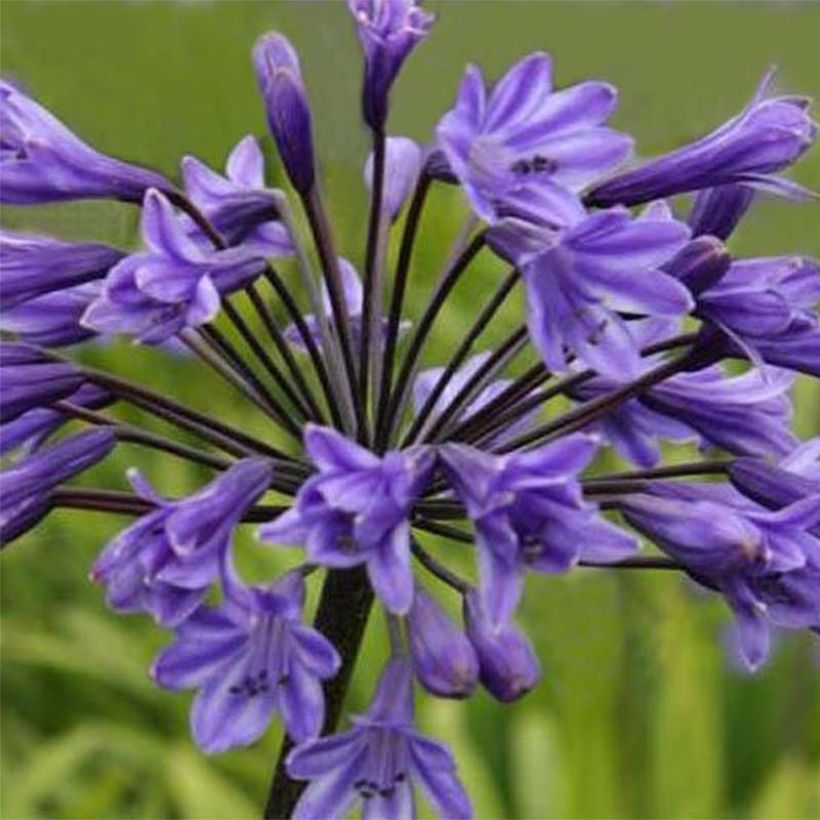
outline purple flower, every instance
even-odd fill
[[[265,107],[270,131],[277,145],[278,151],[287,174],[293,186],[300,194],[305,195],[312,189],[315,177],[311,115],[297,54],[287,39],[279,33],[269,33],[258,40],[253,52],[253,59],[258,85]]]
[[[105,245],[67,242],[49,238],[2,230],[0,234],[0,307],[3,311],[42,295],[80,285],[104,277],[110,269],[125,256],[123,252]]]
[[[285,575],[269,588],[244,588],[216,608],[201,606],[176,629],[177,640],[159,655],[152,668],[152,675],[161,686],[171,689],[199,689],[191,710],[191,726],[196,743],[206,752],[213,753],[251,744],[265,733],[274,712],[279,712],[291,737],[299,743],[319,734],[324,720],[324,703],[321,681],[333,677],[339,668],[340,659],[332,645],[319,632],[301,623],[305,591],[303,576],[297,571]]]
[[[452,621],[440,605],[422,586],[417,584],[412,605],[407,620],[409,643],[414,671],[420,683],[429,691],[438,696],[448,698],[464,698],[469,696],[477,684],[479,671],[476,654],[469,640]]]
[[[229,156],[225,176],[216,173],[194,157],[186,156],[182,162],[182,172],[188,197],[196,204],[229,244],[258,247],[261,255],[277,257],[292,256],[294,252],[291,239],[284,225],[277,221],[278,211],[274,193],[265,187],[263,155],[254,137],[248,135],[238,143]],[[189,227],[190,235],[207,249],[212,249],[211,241],[190,220]]]
[[[41,449],[23,459],[11,467],[0,472],[0,545],[4,545],[14,540],[36,524],[49,512],[52,503],[51,492],[64,481],[84,471],[106,457],[115,446],[116,440],[113,431],[100,428],[78,434]]]
[[[2,380],[2,390],[0,394],[0,421],[5,424],[32,410],[46,406],[71,394],[82,384],[84,377],[72,364],[53,359],[36,348],[28,345],[9,342],[0,342],[0,376]]]
[[[566,194],[579,191],[603,173],[624,160],[631,150],[632,140],[604,125],[617,103],[617,90],[604,82],[587,82],[553,93],[551,59],[546,53],[534,53],[513,66],[488,95],[480,69],[475,65],[468,67],[457,96],[455,107],[442,118],[437,129],[437,141],[477,215],[489,223],[495,222],[499,215],[499,206],[532,186],[556,186]]]
[[[726,340],[714,340],[712,333],[704,338],[704,347],[728,348],[725,352],[744,355],[757,362],[766,361],[772,364],[820,376],[820,322],[816,310],[820,297],[820,263],[816,260],[797,257],[770,257],[734,261],[720,280],[697,295],[696,315],[723,331]],[[799,349],[798,356],[793,355],[795,344]]]
[[[434,20],[434,15],[422,9],[419,0],[348,0],[348,7],[355,19],[358,33],[365,55],[365,72],[362,96],[362,109],[365,121],[374,130],[381,131],[387,118],[390,90],[405,60],[414,47],[426,36]]]
[[[37,297],[0,312],[0,330],[14,333],[20,342],[43,347],[61,347],[80,343],[97,335],[95,331],[82,325],[81,321],[90,304],[100,297],[101,283],[91,282],[87,284]]]
[[[807,531],[820,524],[820,495],[804,499],[775,512],[763,509],[725,487],[705,484],[672,485],[656,483],[647,494],[627,495],[620,503],[621,510],[632,525],[653,540],[670,556],[682,562],[692,577],[704,585],[723,594],[736,616],[736,637],[741,653],[749,669],[756,669],[764,662],[769,650],[769,622],[783,628],[795,629],[820,627],[820,541]]]
[[[292,509],[276,520],[259,528],[259,536],[262,540],[304,546],[310,561],[329,567],[344,568],[365,564],[371,584],[386,607],[397,615],[409,612],[413,597],[413,578],[410,562],[410,509],[424,488],[432,468],[433,454],[426,448],[413,448],[399,452],[388,452],[381,458],[329,428],[307,425],[304,438],[305,450],[319,473],[301,487]]]
[[[694,237],[709,235],[725,240],[730,236],[754,200],[755,191],[748,186],[740,184],[728,184],[701,190],[697,195],[688,219]]]
[[[689,234],[688,227],[674,220],[663,208],[651,208],[634,221],[626,209],[612,209],[585,217],[580,209],[575,224],[554,235],[552,243],[539,252],[522,257],[521,266],[527,290],[528,324],[530,335],[548,368],[556,373],[567,371],[567,351],[571,351],[586,365],[608,376],[622,381],[637,377],[642,368],[639,344],[619,312],[662,317],[678,317],[692,308],[693,302],[687,289],[674,278],[660,269],[685,243]]]
[[[801,499],[820,496],[820,438],[814,438],[802,444],[774,464],[769,460],[750,458],[742,458],[734,460],[729,467],[729,475],[733,485],[749,498],[769,509],[779,509]],[[815,534],[820,535],[820,529]]]
[[[403,137],[390,137],[386,139],[385,169],[383,199],[383,208],[394,222],[397,219],[406,200],[412,193],[422,167],[422,150],[413,140]],[[364,167],[364,178],[368,189],[372,189],[374,156],[371,152]]]
[[[597,441],[588,435],[574,434],[531,451],[495,456],[462,444],[445,444],[438,450],[451,485],[464,505],[476,529],[482,604],[493,624],[501,625],[512,617],[522,593],[525,569],[553,573],[568,571],[581,558],[613,562],[636,550],[635,540],[613,525],[599,518],[595,506],[584,501],[577,476],[589,464],[597,448]]]
[[[146,195],[141,224],[142,236],[148,250],[127,257],[111,270],[104,283],[102,293],[88,308],[82,319],[83,325],[99,332],[126,333],[145,343],[154,344],[165,341],[185,329],[202,325],[213,319],[219,311],[221,296],[241,288],[253,280],[264,269],[265,261],[259,249],[241,247],[218,251],[205,251],[193,242],[169,203],[159,192],[152,190]]]
[[[403,818],[415,816],[413,787],[418,785],[441,817],[454,820],[473,816],[469,798],[458,779],[453,758],[445,746],[419,734],[413,726],[412,670],[408,662],[394,658],[385,667],[374,698],[367,712],[353,718],[354,727],[346,732],[304,743],[292,751],[287,760],[287,771],[292,778],[311,781],[295,808],[293,816],[296,820],[343,818],[355,802],[362,802],[362,816],[370,818]]]
[[[794,198],[803,198],[809,193],[795,183],[771,175],[793,164],[811,145],[816,133],[816,126],[806,113],[811,101],[806,98],[790,96],[767,98],[773,75],[771,70],[764,77],[751,101],[741,113],[705,137],[610,179],[590,192],[587,200],[592,204],[605,207],[616,204],[632,205],[690,191],[740,183],[759,189]]]
[[[481,683],[495,698],[503,702],[511,702],[520,698],[537,685],[541,676],[540,664],[531,644],[524,633],[517,628],[514,623],[494,624],[488,617],[480,596],[474,589],[464,597],[464,618],[468,637],[478,657]]]
[[[69,421],[69,417],[57,410],[43,407],[28,410],[13,421],[3,423],[0,439],[0,455],[4,455],[21,447],[25,447],[25,452],[29,453],[39,449],[50,436]],[[91,384],[83,384],[74,392],[64,398],[75,405],[91,409],[99,409],[112,403],[114,399],[109,393]]]
[[[173,186],[160,174],[101,154],[82,141],[48,111],[7,82],[0,81],[0,202],[18,205],[47,203],[65,200],[92,198],[111,198],[138,203],[142,200],[146,190],[152,187],[170,191]]]
[[[268,488],[272,475],[271,463],[262,458],[249,458],[238,462],[195,494],[179,500],[168,500],[157,494],[136,470],[129,471],[129,479],[137,495],[156,506],[112,540],[98,557],[91,571],[91,580],[107,585],[106,599],[109,606],[117,612],[149,612],[160,625],[175,626],[187,618],[200,604],[211,583],[222,573],[230,572],[229,555],[233,530],[250,507]]]

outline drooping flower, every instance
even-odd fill
[[[128,613],[149,612],[160,625],[174,626],[186,619],[200,604],[211,583],[229,568],[232,532],[247,511],[269,486],[272,475],[271,463],[262,458],[248,458],[238,462],[196,493],[186,498],[170,500],[158,495],[137,470],[129,471],[129,479],[138,496],[156,507],[118,535],[107,545],[91,569],[91,580],[106,585],[106,602],[115,611]]]
[[[569,353],[573,352],[585,365],[607,376],[622,381],[637,377],[642,368],[639,343],[619,312],[660,317],[680,317],[693,307],[692,297],[682,284],[660,268],[683,247],[689,235],[688,228],[659,209],[649,209],[634,221],[625,209],[611,209],[586,217],[579,211],[577,221],[565,230],[555,234],[553,242],[541,251],[522,257],[521,266],[527,290],[528,326],[532,340],[548,368],[554,372],[566,372]]]
[[[595,506],[584,501],[578,477],[594,456],[598,443],[590,436],[576,434],[527,452],[495,456],[462,444],[444,444],[438,450],[451,485],[464,506],[476,529],[482,604],[493,624],[501,625],[512,617],[520,598],[526,569],[549,573],[566,572],[582,558],[614,562],[636,550],[635,540],[618,528],[600,518]]]
[[[499,217],[499,207],[532,186],[557,188],[556,196],[570,197],[625,159],[631,149],[632,139],[605,126],[617,103],[617,92],[613,86],[600,82],[586,82],[558,91],[553,91],[551,59],[546,53],[534,53],[513,66],[488,94],[480,69],[476,65],[468,68],[458,93],[455,107],[442,118],[436,130],[438,144],[478,216],[491,224]]]
[[[51,493],[59,484],[84,471],[106,457],[112,450],[116,442],[114,432],[101,428],[80,433],[38,450],[7,469],[0,471],[0,496],[2,503],[0,514],[0,545],[6,545],[30,529],[50,511],[52,504]]]
[[[260,93],[265,107],[269,129],[275,141],[285,170],[294,188],[302,195],[306,195],[313,186],[315,178],[315,165],[312,132],[312,119],[297,53],[284,35],[275,32],[260,37],[253,51],[253,61]]]
[[[725,274],[716,283],[697,294],[696,315],[722,332],[723,339],[710,334],[705,337],[703,346],[710,349],[713,355],[722,348],[727,352],[820,376],[820,318],[816,312],[820,300],[820,261],[800,257],[768,257],[733,261]]]
[[[480,596],[476,590],[471,590],[464,598],[464,620],[468,637],[478,657],[481,683],[497,700],[504,702],[511,702],[520,698],[537,685],[541,676],[540,664],[531,644],[525,634],[512,622],[496,624],[488,617]]]
[[[279,712],[292,739],[301,742],[318,735],[324,720],[324,698],[320,681],[333,677],[339,668],[340,659],[332,644],[317,631],[302,623],[305,589],[302,574],[294,570],[269,587],[242,588],[216,608],[201,606],[176,628],[176,641],[160,653],[152,668],[152,675],[161,686],[171,689],[199,689],[191,710],[191,726],[196,743],[206,752],[213,753],[251,744],[264,734],[274,713]]]
[[[0,436],[0,455],[4,455],[20,448],[25,448],[26,454],[41,447],[50,436],[69,421],[69,417],[59,411],[45,407],[38,407],[25,412],[13,421],[3,423],[2,432]],[[82,384],[76,391],[65,396],[65,400],[76,406],[94,410],[102,408],[112,403],[115,399],[110,393],[91,384]]]
[[[356,22],[359,38],[365,54],[365,70],[362,94],[362,110],[365,121],[373,129],[378,131],[382,129],[387,118],[390,90],[405,60],[413,49],[427,34],[434,21],[434,15],[421,8],[420,0],[348,0],[348,6]]]
[[[291,510],[271,523],[260,527],[259,536],[262,540],[304,546],[310,561],[329,567],[346,568],[364,564],[375,592],[391,612],[404,615],[409,611],[413,597],[413,578],[410,562],[410,509],[428,481],[433,462],[433,453],[426,448],[415,448],[398,452],[388,452],[381,458],[329,428],[307,425],[304,437],[305,450],[319,473],[302,484]]]
[[[0,80],[0,202],[18,205],[37,204],[76,199],[97,198],[111,198],[140,203],[147,189],[171,190],[173,186],[160,174],[101,154],[81,140],[48,111],[9,83]]]
[[[794,380],[789,373],[771,368],[751,370],[739,376],[727,376],[720,365],[678,374],[649,390],[641,397],[621,404],[597,422],[595,429],[625,458],[642,467],[654,467],[661,459],[660,441],[685,442],[695,440],[702,449],[715,445],[737,455],[783,455],[794,447],[796,440],[790,429],[791,405],[787,394]],[[590,400],[614,391],[619,383],[604,377],[596,377],[571,390],[576,399]]]
[[[592,190],[587,198],[590,203],[603,208],[616,204],[633,205],[691,191],[739,183],[788,197],[802,198],[808,195],[807,191],[797,184],[773,175],[794,163],[813,143],[817,128],[808,115],[809,99],[795,96],[767,97],[775,73],[771,70],[763,78],[753,98],[743,111],[707,136],[648,162],[635,169],[618,175]]]
[[[413,140],[403,137],[388,137],[385,142],[385,169],[382,207],[389,215],[392,220],[397,219],[405,202],[412,192],[422,167],[422,149]],[[368,188],[372,190],[374,156],[371,152],[364,167],[364,179]]]
[[[725,486],[698,484],[675,485],[655,483],[647,493],[627,495],[618,504],[631,525],[653,540],[670,556],[682,562],[691,576],[705,586],[721,593],[736,615],[736,637],[741,654],[750,669],[759,668],[769,652],[769,623],[788,629],[814,628],[820,626],[820,541],[808,532],[820,523],[820,496],[804,499],[775,512],[759,507]]]
[[[218,174],[194,157],[188,155],[182,159],[182,171],[186,192],[191,200],[205,215],[229,245],[257,246],[261,255],[275,257],[292,256],[294,252],[292,241],[284,225],[277,220],[279,215],[274,193],[265,187],[264,170],[264,158],[255,138],[247,135],[234,148],[228,158],[225,175]],[[190,235],[208,250],[213,249],[210,241],[191,220],[189,224]]]
[[[3,386],[0,395],[0,420],[5,424],[32,410],[44,407],[73,393],[85,381],[82,373],[70,363],[56,360],[33,346],[10,342],[0,342],[0,377]]]
[[[125,256],[123,252],[105,245],[97,244],[67,242],[3,229],[0,233],[0,312],[40,296],[70,288],[103,278],[111,268]]]
[[[221,297],[248,284],[264,269],[265,261],[259,249],[254,246],[205,251],[193,242],[169,203],[159,192],[152,190],[146,195],[141,222],[142,238],[148,250],[127,257],[112,269],[104,282],[102,294],[89,306],[82,320],[84,325],[99,332],[126,333],[145,343],[154,344],[165,341],[185,329],[202,325],[215,317],[220,307]]]
[[[408,639],[415,674],[419,681],[427,690],[440,697],[453,698],[464,698],[469,696],[477,684],[479,669],[476,653],[467,637],[452,621],[438,602],[421,585],[417,583],[412,606],[407,617]]]
[[[355,803],[361,803],[364,817],[383,818],[411,817],[415,815],[413,787],[419,786],[442,818],[467,818],[473,816],[469,799],[457,776],[455,762],[446,747],[418,733],[413,724],[412,668],[406,660],[394,659],[385,666],[374,698],[366,714],[353,717],[354,727],[348,731],[302,744],[292,751],[287,760],[287,769],[291,778],[311,781],[294,809],[294,820],[306,820],[342,818]]]

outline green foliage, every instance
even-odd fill
[[[753,681],[737,672],[725,658],[719,637],[728,617],[723,607],[672,576],[629,576],[580,571],[567,578],[535,578],[528,591],[522,619],[544,663],[544,685],[518,704],[503,708],[482,694],[465,704],[418,699],[421,726],[452,745],[481,817],[570,818],[661,817],[807,820],[820,816],[820,695],[817,646],[806,636],[784,638],[771,666]],[[217,820],[258,816],[281,734],[275,727],[257,746],[209,759],[195,750],[188,733],[189,696],[156,689],[145,671],[165,637],[145,619],[114,617],[85,577],[93,558],[122,521],[81,513],[53,515],[38,531],[15,544],[3,558],[1,814],[6,818],[175,817]],[[255,36],[274,26],[288,33],[300,49],[316,111],[319,148],[327,163],[329,200],[344,252],[360,264],[364,198],[359,182],[366,141],[356,121],[358,48],[340,3],[22,2],[3,3],[2,73],[19,79],[96,146],[176,173],[176,162],[186,151],[219,166],[232,145],[247,132],[263,135],[263,120],[250,69],[249,50]],[[768,62],[780,62],[782,86],[820,97],[816,47],[820,7],[702,4],[439,3],[441,22],[430,42],[415,56],[396,93],[395,131],[424,139],[450,99],[465,60],[476,59],[494,73],[527,49],[548,48],[554,55],[559,85],[586,76],[605,76],[620,86],[623,100],[617,124],[635,131],[645,152],[663,150],[712,126],[740,107]],[[228,390],[204,381],[196,363],[120,344],[86,351],[87,360],[151,385],[279,444],[288,445]],[[757,206],[737,238],[743,253],[820,253],[820,207],[767,202]],[[123,206],[97,203],[5,212],[5,223],[133,245],[136,211]],[[415,314],[465,214],[455,191],[437,192],[423,226],[409,301]],[[165,492],[182,493],[202,482],[206,472],[129,446],[83,482],[120,488],[125,467],[136,464]],[[435,363],[459,340],[502,267],[484,257],[461,287],[427,357]],[[384,655],[383,626],[376,617],[352,687],[351,708],[364,704]],[[802,436],[817,435],[820,387],[800,380],[796,424]],[[242,568],[251,578],[284,566],[293,556],[245,544]],[[802,183],[820,190],[820,152],[815,151],[796,173]],[[480,342],[489,347],[516,326],[511,307]],[[433,543],[435,550],[469,566],[462,546]]]

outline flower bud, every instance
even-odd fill
[[[710,235],[725,241],[732,233],[752,203],[755,191],[746,185],[730,184],[702,190],[697,196],[688,220],[693,236]]]
[[[629,206],[682,193],[738,183],[744,184],[789,198],[800,199],[812,195],[795,183],[771,175],[792,165],[812,144],[816,135],[816,127],[807,113],[808,99],[791,96],[766,98],[774,72],[768,72],[753,99],[741,113],[704,137],[669,153],[649,161],[635,169],[616,176],[591,191],[587,198],[588,204],[603,207],[620,204]]]
[[[480,680],[487,690],[497,699],[504,702],[514,701],[536,686],[541,676],[540,664],[527,637],[511,623],[493,626],[483,609],[477,591],[471,590],[464,598],[464,618],[468,637],[477,653],[480,670]]]
[[[70,364],[52,359],[35,348],[24,344],[4,343],[0,346],[0,371],[3,387],[0,403],[0,419],[4,424],[12,421],[28,411],[46,406],[70,395],[82,384],[85,377]]]
[[[287,39],[279,33],[271,33],[260,38],[253,51],[253,59],[259,87],[267,113],[268,124],[288,176],[295,189],[301,194],[307,194],[314,184],[315,174],[312,133],[312,120],[297,54]]]
[[[666,272],[682,282],[695,296],[716,285],[729,269],[731,257],[721,241],[713,236],[702,236],[686,244],[662,269]]]
[[[412,607],[408,615],[409,641],[415,672],[422,685],[432,693],[441,697],[462,698],[469,696],[477,683],[479,671],[477,657],[471,644],[462,631],[458,629],[435,599],[421,586],[417,585]]]
[[[403,137],[391,137],[386,140],[385,173],[382,208],[388,213],[391,220],[397,219],[405,202],[412,192],[421,169],[422,157],[422,150],[413,140]],[[364,167],[364,177],[368,188],[372,190],[374,156],[371,152]]]

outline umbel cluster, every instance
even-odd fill
[[[196,690],[190,722],[196,743],[209,754],[255,742],[278,715],[288,736],[275,772],[266,813],[316,819],[343,816],[356,803],[369,818],[413,817],[417,790],[445,818],[469,817],[472,810],[449,749],[414,728],[414,692],[465,699],[480,685],[500,701],[515,701],[539,682],[539,661],[515,616],[528,576],[577,571],[672,570],[723,599],[733,614],[732,645],[752,670],[765,661],[772,629],[820,630],[820,439],[800,442],[790,430],[790,388],[797,373],[820,375],[820,265],[799,255],[740,259],[730,251],[731,234],[760,195],[807,199],[813,194],[780,175],[812,145],[816,131],[805,97],[773,95],[768,73],[742,111],[706,136],[652,160],[632,161],[633,139],[609,126],[618,90],[596,79],[556,90],[548,53],[529,54],[492,84],[471,64],[427,145],[388,132],[390,90],[404,62],[433,27],[433,16],[412,0],[348,0],[365,61],[360,108],[373,145],[363,170],[370,201],[359,268],[337,255],[314,150],[312,114],[295,49],[281,33],[265,34],[253,49],[253,63],[270,130],[290,186],[287,192],[268,188],[262,152],[253,135],[238,141],[222,174],[190,156],[181,159],[181,183],[94,150],[18,86],[2,82],[0,200],[11,207],[94,198],[119,200],[141,208],[139,251],[4,230],[0,236],[0,353],[2,453],[0,536],[8,544],[49,516],[90,509],[122,517],[126,526],[102,551],[90,571],[115,612],[146,614],[173,637],[151,668],[160,687]],[[273,443],[153,388],[74,360],[82,343],[103,343],[114,334],[148,345],[183,347],[201,367],[202,395],[218,379],[270,421]],[[70,482],[106,458],[123,441],[204,466],[213,477],[192,496],[166,498],[137,470],[116,487]],[[471,215],[440,274],[420,271],[414,253],[429,195],[441,186],[458,186]],[[483,287],[449,357],[433,369],[420,369],[456,288],[468,280],[474,259],[490,253],[504,261],[508,271]],[[374,604],[387,614],[389,645],[368,709],[339,730],[348,681]],[[234,564],[233,535],[248,524],[272,550],[295,548],[293,568],[264,585],[249,585]],[[484,330],[522,303],[513,331],[492,349],[480,349]],[[663,464],[663,442],[695,442],[703,456],[691,463]],[[588,472],[595,456],[610,447],[629,467],[619,473]],[[411,276],[434,282],[420,311],[405,311]],[[306,584],[324,583],[313,625],[305,623]],[[443,556],[473,554],[475,577],[462,577],[463,563]],[[292,259],[294,278],[276,270],[282,259]],[[641,554],[638,533],[660,549]]]

